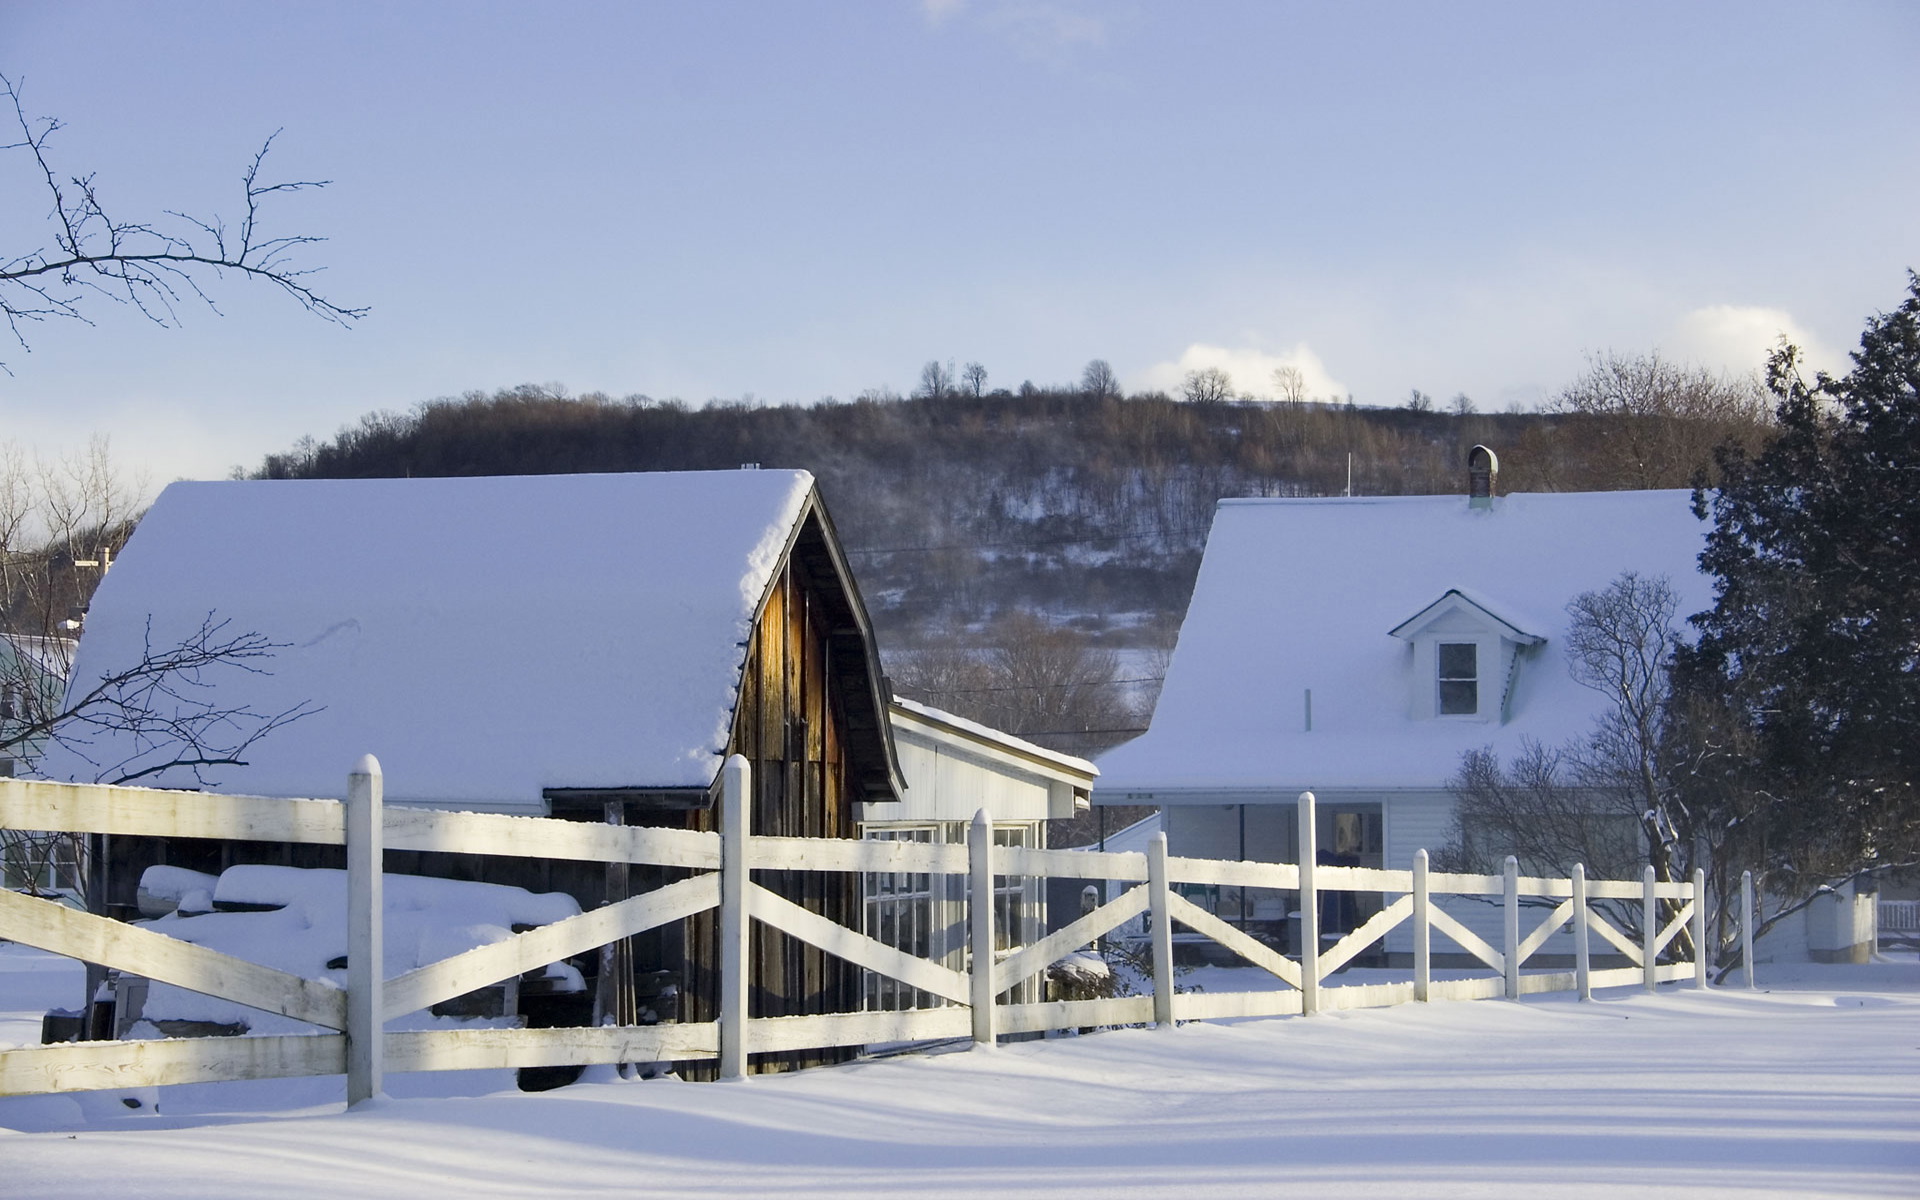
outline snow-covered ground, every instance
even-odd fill
[[[540,1094],[516,1093],[502,1074],[392,1080],[393,1098],[344,1114],[339,1079],[163,1089],[157,1113],[61,1096],[0,1100],[0,1195],[28,1197],[417,1197],[425,1195],[956,1196],[985,1194],[1093,1197],[1250,1196],[1913,1196],[1920,1193],[1920,963],[1910,957],[1863,966],[1769,967],[1760,990],[1618,989],[1585,1006],[1563,996],[1455,1003],[1096,1035],[893,1058],[727,1085],[607,1080]],[[58,959],[0,946],[0,1014],[0,1040],[33,1040],[39,1006],[63,1001],[71,972]],[[1216,968],[1208,990],[1239,982]]]

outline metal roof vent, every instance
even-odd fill
[[[1475,509],[1490,509],[1497,485],[1498,459],[1494,452],[1484,445],[1475,445],[1470,451],[1468,457],[1469,491],[1469,507]]]

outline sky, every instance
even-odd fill
[[[273,198],[266,231],[326,237],[297,255],[329,300],[370,312],[344,330],[315,319],[267,286],[230,277],[207,285],[220,316],[189,300],[169,330],[105,301],[89,305],[93,325],[40,323],[0,350],[0,438],[52,456],[100,434],[152,480],[221,477],[309,434],[323,439],[367,412],[530,382],[613,395],[803,402],[913,386],[927,360],[983,363],[990,387],[1069,382],[1100,357],[1132,388],[1172,387],[1194,367],[1224,366],[1244,393],[1271,394],[1274,367],[1297,366],[1312,392],[1378,405],[1466,392],[1482,410],[1535,405],[1577,376],[1591,354],[1648,352],[1745,373],[1785,334],[1819,366],[1842,368],[1867,316],[1898,304],[1920,248],[1920,8],[1898,3],[1562,4],[1080,3],[1075,0],[850,0],[844,3],[626,4],[131,4],[0,0],[0,71],[19,86],[28,115],[63,121],[48,150],[62,175],[88,175],[119,218],[163,222],[166,210],[237,220],[240,172],[277,129],[264,177],[331,180],[327,188]],[[0,261],[47,244],[49,203],[28,158],[0,152]]]

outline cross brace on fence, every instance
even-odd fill
[[[1569,879],[1522,878],[1512,857],[1500,876],[1435,873],[1420,850],[1409,872],[1316,864],[1314,796],[1299,797],[1300,863],[1272,864],[1172,857],[1161,833],[1143,854],[993,846],[988,814],[977,814],[965,845],[748,836],[749,763],[735,755],[722,766],[719,834],[383,807],[380,766],[368,756],[350,773],[347,803],[0,780],[0,826],[20,829],[340,844],[348,847],[349,977],[345,990],[42,900],[0,892],[0,937],[311,1023],[341,1033],[70,1043],[0,1052],[0,1094],[344,1072],[351,1103],[381,1093],[385,1071],[716,1059],[723,1079],[744,1076],[753,1053],[968,1036],[989,1045],[1001,1035],[1088,1026],[1288,1014],[1436,999],[1470,999],[1611,986],[1686,978],[1706,985],[1704,878],[1678,883],[1589,881],[1578,865]],[[385,979],[381,977],[381,847],[670,866],[701,872],[676,883]],[[721,947],[718,1016],[714,1022],[589,1028],[383,1031],[388,1020],[611,942],[718,908]],[[956,970],[842,926],[751,881],[752,870],[962,874],[969,880],[968,965]],[[755,921],[941,1000],[939,1008],[750,1018],[748,932]],[[1002,1003],[1009,990],[1144,913],[1150,917],[1151,995],[1092,1000]],[[1133,886],[1061,929],[1002,955],[996,951],[995,876],[1101,877]],[[1297,892],[1302,936],[1294,956],[1284,954],[1173,890],[1194,883]],[[1215,942],[1275,978],[1276,989],[1241,993],[1175,993],[1172,938],[1176,924]],[[1323,982],[1404,924],[1412,929],[1411,981],[1326,987]],[[1391,895],[1378,913],[1323,947],[1318,906],[1321,891]],[[1436,901],[1441,895],[1500,897],[1503,945],[1497,949]],[[1431,941],[1436,932],[1497,973],[1492,977],[1433,980]],[[1572,927],[1575,971],[1523,973],[1524,964],[1564,928]],[[1638,943],[1591,906],[1597,900],[1642,902]],[[1588,934],[1596,933],[1633,965],[1592,971]],[[1695,961],[1660,963],[1660,956],[1691,922]],[[1751,877],[1745,879],[1741,926],[1748,983],[1751,987]],[[1549,913],[1521,936],[1521,899],[1553,902]],[[1660,900],[1675,906],[1665,926],[1655,927]]]

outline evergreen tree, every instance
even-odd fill
[[[1847,376],[1804,382],[1792,347],[1772,356],[1768,381],[1778,400],[1779,436],[1755,457],[1733,446],[1720,453],[1721,489],[1696,496],[1696,507],[1714,518],[1701,565],[1718,578],[1715,606],[1693,618],[1701,634],[1696,647],[1680,655],[1678,682],[1692,709],[1684,724],[1700,764],[1695,786],[1703,808],[1740,800],[1731,822],[1742,827],[1743,852],[1768,870],[1775,890],[1794,894],[1863,872],[1884,871],[1920,858],[1920,534],[1920,275],[1910,274],[1909,296],[1894,312],[1870,319]],[[1717,757],[1697,752],[1711,743],[1723,750]]]

